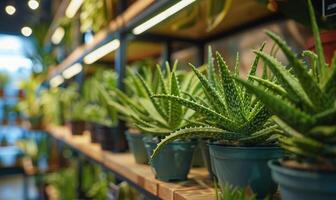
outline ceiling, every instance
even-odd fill
[[[30,9],[27,4],[28,0],[0,0],[0,33],[10,34],[14,34],[16,35],[21,34],[20,31],[23,26],[33,26],[34,23],[38,23],[42,20],[45,21],[50,20],[51,16],[51,0],[38,0],[40,4],[39,8],[35,10]],[[8,5],[12,5],[16,8],[16,12],[12,15],[8,15],[5,11],[5,7]]]

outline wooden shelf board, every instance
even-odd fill
[[[133,157],[130,153],[113,153],[101,150],[100,145],[90,143],[89,133],[82,136],[73,136],[68,128],[62,127],[49,126],[47,129],[50,134],[55,138],[64,142],[73,148],[79,151],[88,157],[102,164],[112,171],[126,178],[152,194],[162,199],[177,200],[194,200],[201,199],[206,200],[214,199],[214,190],[211,185],[211,182],[208,178],[207,170],[204,168],[195,168],[191,169],[188,180],[183,182],[169,183],[160,181],[155,178],[150,167],[147,165],[136,164]]]
[[[136,41],[132,41],[128,43],[127,52],[128,61],[130,62],[145,58],[155,57],[160,55],[162,51],[162,44],[153,42],[146,42]],[[101,59],[101,61],[110,61],[108,62],[114,61],[115,57],[114,51]]]
[[[257,2],[257,0],[234,0],[225,19],[220,24],[220,25],[210,32],[206,32],[206,17],[201,20],[193,27],[185,30],[175,31],[170,27],[180,19],[186,17],[183,11],[177,14],[171,18],[153,28],[149,32],[154,34],[179,38],[187,38],[195,40],[202,40],[231,30],[235,28],[272,15],[272,13],[265,8],[265,6]],[[111,39],[112,34],[127,27],[137,16],[143,12],[155,2],[155,0],[138,0],[133,3],[127,8],[125,12],[113,19],[106,28],[98,32],[90,43],[81,46],[77,48],[62,62],[51,70],[49,74],[49,78],[62,71],[66,68],[79,61],[86,55],[93,50]],[[161,49],[160,44],[137,42],[133,44],[131,42],[127,51],[128,55],[128,61],[132,61],[158,55],[161,53]],[[111,53],[103,58],[102,61],[114,61],[114,53]]]
[[[94,37],[90,43],[81,46],[77,48],[64,60],[52,70],[49,74],[49,78],[55,74],[58,73],[66,68],[79,61],[87,54],[92,51],[103,43],[108,41],[111,34],[125,27],[128,22],[135,17],[154,2],[156,0],[142,0],[140,1],[136,1],[126,9],[126,11],[112,20],[105,28],[97,33]]]
[[[188,16],[186,12],[181,12],[159,25],[153,28],[150,32],[156,34],[172,36],[176,37],[196,39],[204,39],[233,29],[237,27],[257,20],[272,15],[272,13],[263,5],[256,0],[233,0],[231,6],[228,11],[227,15],[224,19],[216,28],[209,32],[207,32],[206,17],[201,18],[203,19],[198,19],[198,21],[193,27],[183,30],[173,30],[173,24],[176,24],[176,22]]]

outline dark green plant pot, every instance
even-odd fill
[[[336,199],[336,172],[327,172],[307,171],[289,168],[287,167],[281,166],[279,160],[268,161],[271,169],[273,180],[279,183],[280,193],[281,199],[290,200],[329,200]]]
[[[42,121],[43,117],[41,116],[31,116],[33,117],[28,117],[28,120],[31,126],[31,129],[34,130],[42,130],[43,128]]]
[[[211,160],[213,165],[213,171],[217,178],[220,186],[224,186],[226,183],[238,187],[250,187],[257,196],[259,198],[263,198],[269,195],[273,195],[278,187],[271,177],[271,171],[267,163],[269,160],[281,158],[283,153],[280,147],[272,146],[246,147],[236,147],[217,144],[209,144]]]
[[[85,130],[85,121],[79,120],[73,120],[69,122],[70,127],[72,135],[82,135]]]
[[[192,161],[192,167],[204,167],[205,165],[202,153],[201,146],[200,142],[198,140],[197,143],[193,156]]]
[[[211,179],[215,178],[214,177],[214,176],[212,168],[211,160],[209,150],[208,141],[206,140],[200,140],[199,142],[201,149],[201,151],[204,162],[205,165],[208,170],[210,180]]]
[[[104,150],[114,152],[123,152],[127,150],[128,148],[126,139],[125,134],[120,133],[117,129],[113,127],[107,126],[100,124],[95,124],[95,134],[99,135],[100,136],[100,140],[101,148]]]
[[[100,143],[101,139],[101,137],[98,133],[97,135],[96,128],[96,126],[97,124],[93,122],[86,122],[86,131],[87,129],[90,133],[91,142],[94,143]]]
[[[170,143],[164,147],[156,158],[150,161],[150,164],[155,175],[157,179],[164,181],[181,181],[186,180],[191,166],[191,162],[193,153],[196,146],[196,142],[192,141],[175,141]],[[153,151],[159,142],[153,138],[149,136],[143,138],[147,152],[149,157],[151,156]]]
[[[146,150],[143,139],[144,135],[142,134],[137,134],[131,133],[128,131],[125,132],[126,136],[130,150],[133,155],[135,159],[135,162],[139,164],[148,164],[148,158]]]

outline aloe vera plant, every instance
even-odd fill
[[[257,200],[256,195],[246,189],[244,189],[231,186],[233,185],[226,184],[223,188],[219,187],[218,188],[216,184],[216,200]],[[264,199],[267,200],[268,198]]]
[[[129,82],[135,84],[131,86],[134,88],[135,98],[133,98],[124,93],[119,90],[110,91],[101,89],[101,93],[105,100],[105,102],[113,108],[118,110],[121,114],[129,123],[134,124],[137,128],[146,133],[161,136],[169,134],[179,128],[187,126],[191,123],[193,123],[191,119],[194,117],[195,112],[189,109],[183,107],[179,104],[165,100],[160,100],[153,97],[154,94],[161,93],[187,98],[186,92],[192,94],[196,94],[198,90],[196,79],[190,74],[185,75],[181,83],[179,82],[180,72],[176,70],[177,64],[176,62],[171,70],[168,63],[166,66],[165,74],[158,65],[156,68],[155,74],[147,73],[142,76],[129,73]]]
[[[208,67],[207,76],[201,73],[195,66],[191,65],[192,69],[198,78],[202,85],[203,91],[205,95],[205,101],[196,96],[190,95],[186,98],[182,98],[173,94],[166,94],[154,95],[153,97],[157,99],[164,99],[169,100],[174,103],[182,105],[195,111],[203,117],[203,125],[192,127],[188,127],[176,131],[165,138],[161,142],[157,147],[152,156],[155,157],[163,146],[170,142],[175,140],[193,137],[212,138],[222,140],[230,144],[243,145],[253,145],[271,143],[275,141],[274,133],[278,131],[276,125],[269,120],[271,114],[261,101],[253,97],[251,93],[245,90],[233,77],[239,77],[239,56],[237,55],[234,73],[232,73],[220,54],[216,52],[216,59],[219,73],[216,73],[216,69],[214,64],[214,60],[211,49],[209,47]],[[252,81],[257,69],[259,61],[259,56],[257,56],[252,64],[250,72],[248,76],[249,81]],[[262,44],[260,51],[265,47]],[[264,75],[266,78],[267,74],[265,71]]]
[[[274,57],[260,51],[254,51],[264,62],[276,77],[276,81],[264,80],[254,77],[255,83],[239,80],[248,90],[254,94],[264,103],[267,108],[275,114],[274,119],[285,132],[286,134],[280,138],[282,147],[292,154],[296,161],[302,161],[320,169],[336,170],[336,75],[336,61],[335,56],[329,67],[325,62],[323,51],[314,12],[311,1],[308,1],[310,17],[316,46],[317,54],[310,51],[303,51],[301,56],[292,51],[288,45],[278,36],[270,31],[266,34],[274,41],[287,57],[289,63],[287,67],[282,64]],[[310,62],[304,61],[305,56],[310,58]]]

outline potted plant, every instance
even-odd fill
[[[327,63],[330,63],[336,49],[336,30],[335,32],[336,24],[336,19],[332,12],[333,10],[333,1],[327,1],[322,0],[318,1],[313,1],[314,8],[316,20],[315,20],[319,27],[323,30],[320,34],[320,39],[322,43],[323,48]],[[308,4],[306,0],[287,1],[279,0],[259,0],[267,4],[267,7],[272,11],[279,11],[288,17],[306,26],[312,27],[310,23],[311,20],[311,16],[308,11]],[[316,44],[313,37],[309,37],[307,41],[307,49],[316,51]]]
[[[78,100],[72,104],[72,107],[70,116],[68,116],[68,124],[71,130],[71,133],[74,135],[82,135],[84,132],[86,127],[85,124],[85,119],[83,113],[83,107],[84,109],[87,105],[87,102],[83,100]]]
[[[178,104],[172,104],[165,100],[157,100],[151,96],[156,93],[172,94],[186,98],[186,92],[196,95],[198,87],[192,74],[186,74],[176,70],[176,62],[172,70],[167,63],[165,73],[163,73],[160,66],[157,66],[155,74],[146,74],[149,76],[144,76],[138,75],[134,77],[137,89],[143,92],[143,97],[134,98],[134,99],[127,98],[120,92],[115,92],[119,97],[123,98],[127,105],[118,109],[129,117],[138,129],[143,133],[149,135],[143,138],[148,155],[151,155],[153,150],[163,137],[180,128],[193,124],[193,119],[195,116],[195,112],[189,109],[185,108]],[[160,180],[166,181],[179,180],[185,180],[189,171],[193,152],[197,142],[190,140],[179,140],[171,143],[164,148],[161,155],[157,157],[150,162],[155,175]],[[107,97],[108,104],[115,108],[119,107],[113,102]]]
[[[61,90],[58,88],[50,88],[48,89],[44,89],[41,93],[40,97],[41,101],[41,105],[45,123],[58,125],[62,124],[62,118],[61,113],[62,115],[61,103],[60,98]]]
[[[267,33],[283,52],[287,57],[289,64],[287,68],[275,58],[269,55],[259,51],[255,52],[265,63],[275,76],[277,81],[266,80],[258,81],[258,86],[254,84],[240,81],[247,87],[249,91],[253,93],[264,103],[267,108],[275,114],[274,119],[286,133],[280,140],[282,147],[291,154],[288,159],[274,160],[269,163],[274,180],[279,183],[281,197],[288,200],[301,199],[311,200],[336,199],[336,188],[334,183],[336,182],[336,154],[334,150],[336,146],[335,137],[336,130],[335,126],[336,122],[336,106],[335,102],[336,98],[336,58],[334,57],[332,64],[328,66],[325,62],[323,54],[322,46],[312,4],[310,0],[308,0],[309,10],[311,22],[317,48],[317,55],[310,51],[303,51],[302,56],[297,56],[280,37],[270,32]],[[309,56],[309,62],[303,60],[304,56]]]
[[[84,98],[91,103],[91,107],[86,110],[88,117],[88,121],[93,122],[93,135],[95,135],[101,139],[100,142],[103,150],[108,150],[114,152],[122,152],[127,150],[127,144],[125,136],[123,133],[120,133],[117,127],[118,123],[117,114],[115,110],[106,105],[104,100],[100,96],[98,88],[102,88],[106,90],[115,90],[117,83],[117,76],[115,72],[111,70],[100,70],[95,73],[95,75],[84,84],[83,93]]]
[[[9,78],[8,74],[4,72],[0,72],[0,97],[3,97],[4,95],[4,89],[5,87],[8,83],[10,79]]]
[[[59,110],[63,109],[62,110],[60,114],[60,118],[66,121],[67,125],[71,129],[71,133],[75,135],[82,135],[85,130],[86,127],[84,119],[83,110],[87,104],[87,102],[83,99],[81,99],[78,86],[76,83],[72,83],[66,88],[62,88],[59,95]]]
[[[105,104],[116,110],[118,113],[118,118],[125,122],[128,128],[125,133],[128,143],[130,150],[134,156],[136,163],[141,164],[148,164],[148,158],[147,154],[143,140],[144,134],[135,126],[134,121],[130,114],[131,112],[134,115],[142,114],[139,109],[142,106],[138,100],[140,98],[144,98],[146,95],[146,93],[141,86],[141,83],[139,79],[136,75],[137,70],[132,70],[128,68],[126,77],[124,81],[126,86],[126,91],[125,93],[118,89],[117,87],[112,90],[107,90],[107,88],[100,88],[100,93],[102,98],[105,102]],[[150,71],[149,65],[142,63],[141,73],[146,77],[146,80],[154,74]],[[131,67],[134,69],[135,65]]]
[[[38,77],[32,76],[30,78],[21,82],[20,87],[20,88],[24,90],[26,94],[26,98],[25,99],[18,102],[18,108],[23,115],[28,121],[32,130],[39,130],[43,129],[43,113],[41,103],[40,93],[39,92],[41,88],[40,85],[41,82]]]
[[[209,49],[209,57],[207,73],[207,77],[192,65],[191,66],[202,85],[206,100],[201,99],[193,95],[188,95],[186,99],[173,95],[162,94],[153,96],[157,100],[165,99],[194,110],[203,117],[198,126],[188,127],[176,131],[163,139],[154,151],[152,159],[159,155],[162,147],[177,139],[196,137],[204,137],[211,138],[215,141],[209,144],[212,166],[212,170],[218,179],[220,186],[228,184],[238,187],[243,187],[250,186],[260,199],[276,191],[276,184],[272,181],[270,171],[267,165],[267,161],[276,158],[282,157],[282,152],[276,143],[276,135],[278,128],[269,118],[271,114],[261,101],[255,98],[233,79],[239,76],[239,57],[237,56],[235,71],[231,74],[230,70],[219,53],[216,54],[216,60],[218,65],[218,69],[215,68],[211,51]],[[249,75],[249,80],[252,81],[252,76],[255,75],[259,59],[257,55],[252,65]],[[263,76],[267,76],[266,72]]]

